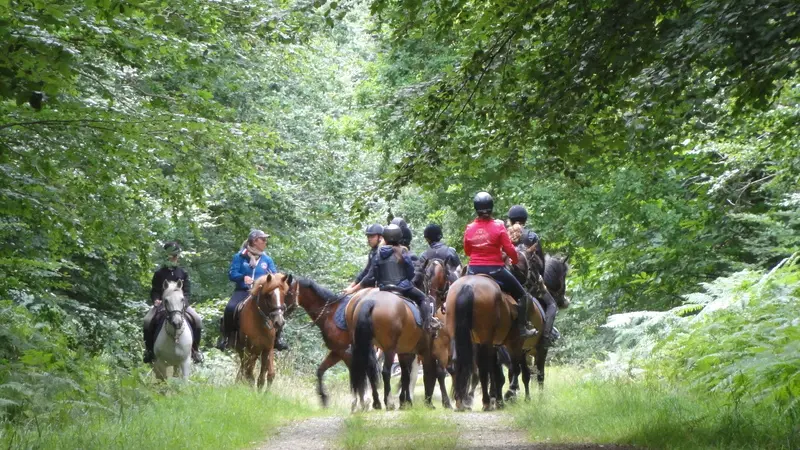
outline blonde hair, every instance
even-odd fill
[[[510,221],[507,221],[508,233],[511,240],[514,245],[518,245],[521,241],[522,237],[523,225],[519,223],[515,223],[512,225]]]

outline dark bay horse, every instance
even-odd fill
[[[254,369],[256,361],[260,358],[261,364],[257,387],[261,389],[265,383],[265,375],[268,386],[272,383],[275,376],[274,349],[276,330],[284,325],[284,312],[286,308],[286,299],[292,276],[284,274],[267,274],[255,280],[249,296],[245,301],[239,314],[239,327],[235,344],[235,348],[240,358],[240,366],[237,379],[244,379],[251,385],[254,381]]]
[[[431,386],[431,392],[425,392],[426,399],[432,395],[432,388],[435,381],[435,362],[431,364],[431,359],[442,355],[434,355],[430,348],[434,339],[418,325],[410,308],[402,298],[391,292],[372,289],[358,301],[351,301],[348,305],[346,315],[348,328],[351,332],[353,340],[353,358],[350,367],[351,389],[354,395],[353,410],[357,407],[357,402],[361,401],[361,407],[365,410],[364,395],[367,377],[374,386],[377,376],[377,361],[373,346],[374,342],[385,354],[384,364],[382,372],[384,385],[384,402],[387,409],[392,409],[391,386],[391,367],[396,354],[401,365],[401,381],[400,398],[401,406],[411,405],[412,399],[410,388],[410,370],[415,358],[418,354],[423,356],[423,376],[426,387]]]
[[[324,373],[330,368],[342,360],[349,369],[351,361],[351,355],[346,351],[352,342],[351,333],[346,330],[342,330],[335,324],[334,319],[337,310],[345,305],[340,296],[309,279],[301,278],[292,283],[291,290],[298,304],[303,308],[320,331],[324,342],[329,352],[316,370],[318,394],[324,407],[328,407],[328,396],[324,388],[323,379]],[[373,398],[373,408],[378,410],[381,406],[377,386],[372,384]],[[372,289],[363,289],[354,295],[350,302],[356,301]]]
[[[450,288],[446,301],[446,330],[454,337],[456,354],[455,359],[455,389],[456,411],[465,410],[468,399],[468,388],[474,365],[474,357],[477,356],[477,363],[483,398],[483,410],[491,410],[503,404],[502,389],[504,379],[495,348],[496,345],[505,345],[513,358],[524,358],[523,343],[518,334],[517,327],[513,326],[516,310],[515,301],[509,296],[502,293],[498,284],[491,277],[481,276],[466,276],[457,280]],[[538,308],[528,307],[529,319],[537,329],[542,330],[543,318]],[[525,341],[525,345],[535,346],[539,338],[539,334]],[[473,344],[477,344],[477,351],[473,354]],[[489,382],[491,378],[491,392],[489,392]]]
[[[545,255],[544,268],[544,275],[540,280],[537,265],[540,260],[530,249],[518,249],[521,263],[514,267],[515,274],[534,297],[540,298],[544,295],[552,295],[558,308],[563,310],[571,304],[565,294],[566,282],[565,282],[569,267],[567,263],[568,257],[563,259],[549,255]],[[526,400],[530,399],[529,388],[531,373],[526,354],[533,349],[537,376],[537,381],[540,388],[544,386],[545,372],[545,364],[549,348],[540,344],[538,340],[529,340],[524,343],[524,353],[521,360],[518,355],[510,354],[509,376],[510,382],[509,390],[506,394],[506,399],[514,397],[519,389],[518,377],[521,373],[525,390]]]
[[[444,303],[449,285],[449,279],[446,264],[440,259],[430,259],[427,264],[423,281],[424,292],[434,298],[435,304],[435,315],[444,325],[446,318],[444,307]],[[451,335],[443,328],[438,331],[437,337],[434,339],[433,346],[430,350],[433,354],[440,355],[442,359],[437,358],[423,359],[423,365],[426,362],[435,364],[436,380],[427,380],[431,383],[439,383],[443,407],[450,409],[452,408],[445,384],[446,368],[449,363]],[[433,392],[434,386],[425,385],[425,393]],[[432,398],[426,396],[426,404],[432,406]]]

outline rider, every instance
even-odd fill
[[[247,298],[254,281],[263,275],[279,273],[273,260],[265,252],[269,235],[261,230],[256,229],[251,231],[247,239],[243,244],[239,252],[234,255],[229,271],[229,279],[235,283],[235,289],[224,311],[223,319],[221,323],[221,336],[217,346],[221,350],[231,343],[231,339],[236,331],[236,325],[234,321],[235,310],[240,303]],[[289,349],[282,337],[282,327],[277,329],[275,349],[279,351]]]
[[[521,338],[527,338],[536,335],[536,329],[527,329],[527,311],[528,303],[531,299],[517,279],[506,269],[503,256],[503,250],[515,265],[518,261],[518,255],[511,242],[503,222],[492,218],[493,202],[491,195],[485,192],[480,192],[474,196],[474,207],[478,215],[476,219],[466,227],[464,238],[464,251],[470,259],[469,274],[487,274],[496,280],[518,302],[518,311],[517,324]]]
[[[376,223],[368,226],[365,230],[365,234],[367,238],[367,243],[370,247],[370,249],[366,266],[362,270],[348,288],[349,289],[355,288],[367,275],[372,265],[372,261],[377,254],[383,231],[383,226]]]
[[[175,282],[182,280],[184,299],[188,305],[191,294],[189,276],[187,272],[179,266],[179,260],[181,248],[178,242],[171,241],[164,244],[163,248],[167,256],[167,261],[153,274],[150,296],[153,306],[144,317],[143,330],[146,350],[143,359],[145,363],[151,363],[155,357],[153,349],[155,340],[153,319],[158,307],[162,301],[164,280]],[[186,312],[190,317],[189,321],[192,327],[193,340],[192,347],[192,358],[195,363],[201,363],[204,359],[203,355],[199,350],[199,343],[201,339],[202,325],[202,320],[192,307],[187,306]]]
[[[509,235],[514,245],[524,245],[527,249],[535,245],[535,252],[542,262],[540,269],[540,275],[544,275],[544,263],[545,259],[541,243],[537,234],[525,227],[528,217],[528,212],[522,205],[514,205],[509,209],[508,214]]]
[[[373,261],[373,265],[370,274],[375,277],[375,283],[381,290],[397,292],[401,295],[414,301],[420,308],[423,319],[423,327],[427,330],[432,331],[441,326],[438,320],[433,317],[433,309],[430,301],[426,295],[411,283],[414,273],[414,266],[405,247],[399,244],[403,238],[402,229],[397,225],[391,224],[383,229],[383,238],[386,244],[379,248],[378,255]],[[364,279],[361,283],[371,281]]]
[[[528,212],[522,205],[515,205],[510,208],[508,213],[509,225],[509,233],[515,245],[522,245],[528,248],[535,245],[535,252],[542,262],[540,266],[540,275],[544,276],[544,265],[545,259],[540,240],[538,236],[535,232],[529,230],[525,227],[528,217]],[[557,338],[558,334],[554,329],[554,322],[557,312],[557,308],[554,300],[551,295],[545,294],[539,299],[545,314],[544,320],[542,341],[545,346],[549,345]]]
[[[434,259],[440,259],[445,263],[448,279],[451,283],[455,281],[455,273],[460,272],[461,263],[460,259],[455,250],[441,242],[443,235],[441,226],[437,224],[429,224],[424,230],[424,236],[430,247],[421,255],[416,266],[416,271],[413,281],[415,286],[421,289],[427,262]]]

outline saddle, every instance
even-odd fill
[[[156,307],[155,312],[148,331],[153,342],[154,342],[165,323],[168,317],[167,311],[163,304]],[[184,318],[190,326],[191,329],[196,329],[197,327],[191,314],[184,314]]]

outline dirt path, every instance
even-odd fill
[[[337,416],[329,416],[327,417],[317,417],[298,422],[281,428],[276,436],[269,440],[258,450],[277,449],[301,450],[324,449],[336,449],[336,439],[342,427],[344,418]]]

